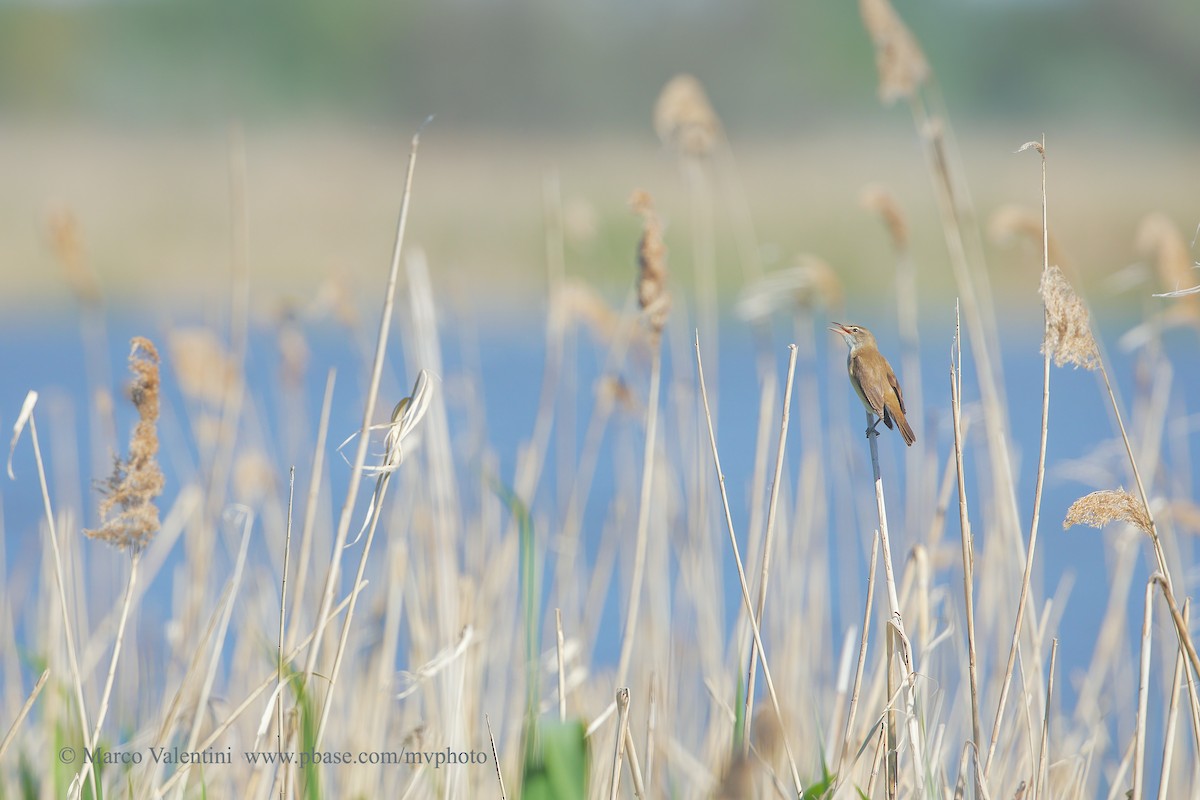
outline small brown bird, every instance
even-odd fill
[[[915,443],[915,434],[906,419],[902,392],[891,366],[879,350],[873,334],[864,327],[836,323],[829,329],[841,335],[849,347],[847,365],[850,381],[867,409],[877,417],[867,431],[868,437],[877,433],[876,428],[881,418],[890,430],[897,426],[908,447]]]

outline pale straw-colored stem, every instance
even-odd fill
[[[757,600],[754,611],[756,624],[761,628],[767,592],[779,494],[782,476],[795,370],[798,350],[794,343],[789,348],[789,359],[777,452],[770,496],[763,549]],[[750,664],[747,678],[744,717],[743,755],[749,754],[750,748],[753,704],[757,672],[757,650],[751,647]]]
[[[619,717],[615,739],[611,770],[609,800],[616,800],[619,791],[621,771],[621,765],[628,727],[629,690],[625,687],[619,687],[616,692],[616,705]]]
[[[967,643],[968,647],[968,674],[971,705],[972,740],[978,748],[982,738],[979,708],[974,597],[974,541],[969,519],[966,491],[961,418],[961,372],[952,364],[950,376],[955,459],[958,482],[958,500],[963,570],[963,587],[965,603]],[[956,346],[960,342],[956,336]]]
[[[651,368],[645,441],[643,455],[643,467],[637,527],[635,538],[635,549],[629,599],[615,684],[623,687],[628,676],[637,627],[645,565],[656,445],[658,410],[661,379],[661,350],[656,342]]]
[[[877,532],[872,538],[872,547],[867,580],[867,592],[855,674],[852,686],[844,734],[835,771],[839,785],[845,776],[849,751],[853,736],[855,718],[859,702],[866,659],[871,617],[875,588],[875,579],[879,548],[879,539]]]
[[[1143,624],[1141,634],[1140,660],[1137,702],[1137,722],[1135,730],[1135,742],[1133,766],[1132,800],[1141,800],[1143,793],[1146,734],[1146,720],[1150,677],[1150,666],[1152,650],[1154,587],[1155,579],[1153,576],[1146,584]]]
[[[1047,687],[1042,730],[1037,770],[1035,774],[1035,780],[1033,798],[1040,796],[1042,787],[1049,787],[1049,731],[1051,720],[1051,703],[1053,696],[1055,667],[1058,647],[1058,638],[1053,638],[1052,644],[1047,682]]]
[[[1025,553],[1025,561],[1015,617],[1014,628],[1005,669],[1001,684],[998,705],[985,761],[985,778],[988,774],[995,754],[1011,683],[1027,603],[1038,536],[1040,513],[1043,491],[1047,447],[1050,385],[1051,350],[1044,345],[1042,407],[1040,442],[1029,543]],[[1049,270],[1048,225],[1046,191],[1046,160],[1043,146],[1040,151],[1042,156],[1042,190],[1043,274]],[[1044,335],[1049,326],[1049,312],[1044,308]]]
[[[283,714],[282,687],[285,680],[283,651],[284,647],[287,582],[290,559],[295,483],[295,469],[294,464],[289,471],[289,492],[285,533],[285,543],[283,563],[281,575],[281,587],[277,649],[277,669],[280,698],[277,702],[276,736],[278,748],[282,752],[283,738]]]
[[[340,573],[341,560],[353,515],[366,458],[370,431],[373,421],[391,324],[405,232],[410,204],[412,184],[419,140],[419,131],[412,139],[391,264],[385,292],[369,386],[366,394],[363,416],[345,498],[340,514],[320,607],[316,619],[314,642],[309,652],[304,671],[304,687],[311,687],[311,680],[316,668]],[[313,746],[320,746],[319,736]]]
[[[721,469],[715,433],[704,377],[698,331],[695,337],[695,352],[697,361],[698,379],[713,458],[718,480],[730,543],[734,556],[741,590],[756,647],[762,663],[763,672],[771,702],[777,718],[781,737],[789,764],[796,794],[803,795],[803,787],[790,744],[786,725],[762,642],[760,631],[755,617],[743,563],[734,528],[727,493],[724,474]]]
[[[292,625],[288,632],[285,650],[291,650],[298,631],[313,541],[324,461],[336,374],[336,370],[331,367],[327,375],[311,468],[311,473],[306,496],[303,527],[301,532],[291,613]]]
[[[906,700],[907,725],[912,753],[912,766],[916,790],[923,794],[926,787],[925,763],[924,756],[925,750],[916,713],[916,674],[911,651],[902,619],[893,568],[885,502],[877,445],[878,433],[873,431],[868,437],[870,448],[879,525],[879,530],[890,616],[887,641],[898,645],[909,691]],[[869,429],[874,420],[874,415],[869,411],[865,411]],[[888,675],[891,676],[891,657],[887,664]]]
[[[198,749],[196,745],[202,724],[207,717],[209,700],[211,696],[234,608],[235,602],[245,569],[249,542],[254,520],[252,512],[248,508],[235,506],[243,516],[243,526],[241,539],[232,574],[229,580],[229,587],[212,642],[212,647],[207,667],[199,695],[195,702],[194,714],[186,748],[189,752]],[[185,787],[182,783],[175,796],[182,797]]]
[[[131,558],[130,574],[121,608],[114,647],[101,698],[98,713],[91,736],[84,742],[89,752],[95,751],[102,727],[107,714],[126,627],[138,574],[141,553],[135,551]],[[93,771],[93,759],[85,758],[84,771],[89,777]],[[82,789],[82,782],[77,785]]]
[[[68,658],[83,740],[88,741],[90,729],[82,687],[82,678],[72,630],[73,629],[66,596],[64,570],[57,535],[57,527],[52,509],[36,425],[36,418],[31,410],[28,420],[37,469],[48,533],[54,564],[54,571],[59,599]],[[89,778],[93,796],[98,796],[94,772],[89,772]]]
[[[1171,694],[1166,718],[1159,784],[1158,800],[1166,800],[1169,796],[1169,789],[1176,734],[1181,688],[1184,680],[1189,680],[1188,669],[1183,650],[1179,649],[1176,655],[1176,661],[1171,686]],[[1190,601],[1184,601],[1183,614],[1186,623],[1189,617]]]
[[[17,731],[28,715],[50,676],[50,671],[47,667],[42,673],[10,727],[3,740],[0,740],[0,758],[2,758],[15,737]]]
[[[187,749],[203,751],[207,750],[224,735],[240,716],[254,704],[260,696],[276,682],[276,673],[273,668],[271,673],[257,685],[223,722],[216,727],[204,741]],[[157,797],[164,795],[176,785],[182,783],[192,767],[193,762],[185,762],[178,765],[176,772],[160,787],[155,790],[151,785],[149,795]],[[367,586],[366,582],[362,582],[353,589],[350,594],[330,610],[330,618],[336,617],[349,603],[352,598],[360,593]],[[288,655],[288,661],[294,660],[317,636],[315,629],[304,637]]]

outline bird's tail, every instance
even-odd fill
[[[911,446],[916,440],[915,434],[903,413],[893,415],[898,428],[907,446]]]

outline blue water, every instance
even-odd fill
[[[1071,501],[1096,488],[1063,472],[1070,462],[1112,469],[1119,482],[1132,490],[1117,444],[1098,452],[1096,442],[1114,439],[1112,422],[1095,374],[1069,368],[1052,370],[1050,437],[1035,585],[1040,598],[1054,593],[1064,580],[1074,579],[1059,628],[1058,685],[1064,708],[1073,708],[1077,687],[1072,678],[1087,667],[1108,596],[1107,533],[1078,528],[1063,532],[1060,524]],[[78,322],[69,314],[9,318],[0,337],[0,425],[8,432],[27,390],[39,390],[38,425],[56,505],[84,511],[83,525],[96,525],[93,482],[108,456],[92,453],[85,411],[88,366],[124,385],[130,335],[149,335],[166,355],[164,321],[120,315],[108,319],[107,365],[90,364]],[[254,329],[247,360],[250,396],[246,422],[259,430],[253,437],[284,476],[289,463],[297,465],[297,495],[302,496],[327,368],[338,367],[327,464],[335,507],[340,506],[348,469],[331,447],[359,425],[373,332],[356,337],[328,324],[305,330],[311,353],[301,387],[293,392],[282,387],[274,331]],[[459,321],[442,329],[443,382],[450,393],[450,426],[457,436],[486,435],[500,481],[512,484],[518,449],[533,431],[545,354],[541,317],[534,314],[522,321]],[[708,366],[707,384],[719,398],[719,446],[736,528],[744,541],[758,408],[760,355],[774,361],[782,383],[792,331],[781,325],[764,337],[732,319],[721,327],[716,373]],[[1022,539],[1028,538],[1041,417],[1040,320],[1011,321],[1001,360],[1012,435]],[[841,469],[860,481],[870,480],[862,415],[840,368],[845,351],[820,322],[802,335],[815,337],[814,359],[801,359],[800,376],[816,375],[825,441],[846,439],[861,449],[851,463],[826,463],[830,487]],[[1200,396],[1193,333],[1171,333],[1165,343],[1175,369],[1169,396],[1169,426],[1156,447],[1175,467],[1151,478],[1156,493],[1195,498],[1195,478],[1188,467],[1198,456],[1191,398]],[[12,460],[17,479],[1,484],[6,580],[32,585],[43,547],[38,528],[44,515],[27,431]],[[922,330],[923,407],[908,413],[922,442],[933,444],[939,477],[951,452],[948,379],[951,332],[943,328]],[[874,507],[855,498],[832,497],[826,546],[834,562],[833,596],[861,598]],[[164,385],[161,459],[169,482],[160,507],[169,509],[181,479],[197,470],[198,450],[185,422],[188,408],[168,368]],[[927,519],[932,509],[909,509],[905,501],[905,453],[899,435],[884,429],[880,442],[898,568],[919,536],[902,521]],[[582,333],[571,337],[568,355],[576,390],[566,442],[579,450],[604,352]],[[974,476],[986,467],[982,421],[975,417],[966,464],[979,570],[987,570],[988,537],[997,535],[985,516],[984,489]],[[620,468],[606,446],[585,516],[584,556],[593,559]],[[1114,352],[1112,375],[1123,394],[1127,427],[1142,437],[1130,405],[1147,379],[1147,359],[1133,360],[1112,345],[1123,327],[1113,324],[1104,337]],[[556,520],[573,463],[556,464],[557,432],[533,508]],[[624,597],[610,590],[602,616],[594,659],[601,667],[617,662]],[[382,396],[390,398],[406,393],[416,366],[403,363],[400,326],[393,333]],[[666,353],[664,391],[696,374],[690,341],[678,342]],[[1149,549],[1141,546],[1126,640],[1136,644]],[[835,610],[828,651],[834,660],[845,629],[860,622],[862,610],[858,601]],[[793,408],[786,485],[795,487],[805,409]],[[727,625],[733,624],[741,599],[731,557],[723,574]],[[979,398],[970,351],[964,344],[964,398],[971,408]],[[638,398],[645,400],[645,367],[634,364],[622,370]],[[123,445],[134,416],[127,403],[118,397],[118,439]],[[942,540],[958,546],[957,507],[952,497]],[[913,403],[913,377],[902,374],[899,347],[884,345]],[[150,597],[170,598],[169,567],[150,588]],[[492,468],[477,461],[460,464],[460,479],[469,480]],[[478,390],[462,391],[461,375],[476,376]],[[885,322],[877,332],[883,342],[898,341]],[[664,397],[664,435],[675,436]],[[152,604],[139,624],[157,624]],[[729,554],[723,526],[718,526],[722,553]],[[545,562],[547,576],[553,574],[553,554]],[[554,606],[546,584],[542,600]],[[837,539],[858,533],[858,543]],[[105,547],[88,541],[86,552]],[[713,474],[706,449],[704,469]],[[1184,564],[1193,563],[1185,543]]]

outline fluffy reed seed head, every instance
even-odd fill
[[[640,189],[635,191],[630,201],[631,209],[643,219],[643,231],[637,249],[637,258],[639,269],[637,288],[639,305],[653,333],[660,337],[665,326],[671,306],[671,296],[667,285],[668,273],[666,262],[666,247],[662,237],[662,225],[653,207],[653,201],[648,193]]]
[[[86,306],[99,306],[102,296],[98,282],[85,257],[78,221],[70,211],[61,211],[51,215],[49,222],[49,231],[52,250],[63,269],[68,285],[80,303]]]
[[[860,204],[864,209],[879,214],[887,229],[895,249],[901,252],[906,251],[909,243],[909,230],[906,218],[902,210],[892,194],[886,187],[876,184],[865,186],[860,194]]]
[[[900,18],[888,0],[860,0],[860,12],[866,29],[874,46],[879,77],[879,93],[881,101],[886,105],[890,105],[898,99],[912,99],[931,74],[928,62],[915,37]]]
[[[997,209],[989,219],[987,229],[989,239],[996,244],[1007,244],[1017,239],[1025,239],[1040,252],[1043,244],[1042,219],[1040,213],[1015,204],[1006,204]],[[1048,261],[1061,267],[1068,264],[1051,230],[1048,236]]]
[[[1076,500],[1069,508],[1063,523],[1064,530],[1075,525],[1085,525],[1100,528],[1112,522],[1121,521],[1133,525],[1148,535],[1152,535],[1152,523],[1149,513],[1142,502],[1123,489],[1097,491]]]
[[[1099,350],[1090,328],[1089,313],[1085,304],[1078,296],[1057,266],[1053,265],[1043,272],[1040,287],[1040,292],[1046,309],[1046,324],[1042,352],[1052,356],[1056,365],[1061,367],[1068,363],[1093,371],[1099,364]]]
[[[218,407],[222,404],[228,390],[236,385],[238,371],[235,362],[213,331],[200,327],[174,329],[168,336],[168,348],[182,392],[190,398]]]
[[[133,337],[128,364],[134,377],[129,395],[140,417],[130,439],[128,459],[114,456],[113,472],[99,484],[104,497],[99,506],[102,526],[94,530],[85,530],[85,534],[131,552],[138,552],[148,544],[160,527],[158,509],[153,500],[161,494],[164,484],[164,477],[156,459],[158,446],[157,427],[160,387],[159,356],[154,344],[144,337]]]
[[[700,81],[692,75],[684,73],[673,77],[663,88],[656,102],[654,112],[654,127],[662,142],[684,156],[701,158],[711,154],[720,136],[720,122]]]

